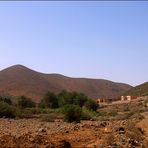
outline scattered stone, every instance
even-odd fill
[[[64,132],[67,133],[69,133],[69,131]]]
[[[34,138],[32,137],[31,136],[29,140],[32,142],[34,142]]]
[[[110,128],[106,128],[108,127],[104,128],[104,133],[112,133],[112,129]]]
[[[124,134],[125,133],[125,129],[122,127],[121,127],[118,129],[119,133],[120,134]]]
[[[145,103],[145,107],[148,107],[148,103]]]
[[[140,127],[138,127],[138,130],[142,133],[140,134],[144,134],[144,129]]]
[[[71,148],[71,144],[67,141],[66,140],[63,140],[59,142],[61,143],[59,147],[62,148]]]
[[[46,129],[44,128],[39,128],[38,132],[46,132]]]
[[[36,118],[34,119],[17,119],[19,120],[11,119],[0,118],[0,147],[10,147],[14,148],[18,147],[25,148],[33,147],[38,148],[42,147],[51,148],[59,147],[63,148],[80,147],[84,147],[89,148],[89,144],[93,147],[104,148],[117,148],[121,147],[128,148],[143,148],[144,142],[147,137],[146,134],[147,132],[145,128],[148,125],[146,123],[144,127],[137,129],[140,131],[137,131],[138,135],[134,136],[134,129],[130,128],[129,123],[135,123],[140,120],[133,119],[111,120],[93,121],[87,120],[80,123],[68,123],[61,121],[60,123],[57,119],[55,122],[42,122]],[[132,125],[135,126],[135,124]],[[97,140],[97,145],[96,143]]]
[[[101,127],[105,127],[109,124],[106,122],[101,122],[100,125]]]

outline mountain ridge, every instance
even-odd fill
[[[25,66],[18,64],[20,65],[14,65],[0,71],[0,91],[5,91],[12,95],[17,96],[23,95],[27,96],[31,98],[37,102],[39,102],[42,97],[47,91],[51,91],[55,93],[59,93],[60,91],[64,89],[68,91],[76,91],[81,92],[87,95],[88,97],[96,99],[100,97],[107,98],[113,98],[117,97],[124,92],[125,92],[131,88],[133,87],[129,85],[122,83],[118,83],[107,80],[101,79],[81,78],[73,78],[69,77],[59,74],[55,73],[47,74],[35,71]]]

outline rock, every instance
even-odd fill
[[[79,130],[80,127],[77,125],[74,127],[74,130]]]
[[[133,148],[133,146],[139,146],[139,142],[136,140],[132,139],[131,138],[129,142]]]
[[[101,127],[105,127],[109,124],[106,122],[101,122],[100,125]]]
[[[124,134],[125,133],[125,129],[122,127],[121,126],[118,130],[119,134]]]
[[[138,130],[142,133],[140,134],[144,134],[144,129],[140,127],[138,127]]]
[[[39,128],[38,132],[46,132],[46,129],[44,128]]]
[[[113,142],[115,143],[111,144],[111,147],[113,148],[117,148],[118,147],[117,143]]]
[[[145,103],[145,107],[148,107],[148,103]]]
[[[61,122],[61,120],[60,119],[56,119],[53,121],[57,122]]]
[[[61,142],[60,140],[60,146],[58,147],[63,148],[71,148],[71,144],[67,141],[66,140],[62,140]]]
[[[69,133],[69,131],[64,132],[67,133]]]
[[[91,118],[90,121],[95,121],[95,119]]]
[[[30,136],[29,141],[34,142],[34,138],[32,136],[31,138]]]
[[[106,128],[108,127],[104,128],[104,132],[107,133],[112,133],[112,129],[110,128]]]

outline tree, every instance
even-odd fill
[[[72,104],[73,102],[72,101],[72,97],[71,93],[66,91],[67,90],[62,90],[58,95],[58,102],[60,107],[62,107],[67,104]]]
[[[10,105],[12,105],[12,100],[10,99],[13,99],[7,96],[0,96],[0,101],[2,101]]]
[[[22,108],[26,108],[29,107],[27,108],[35,107],[35,104],[31,99],[24,96],[22,96],[18,98],[18,106]]]
[[[73,104],[77,105],[81,107],[84,105],[88,98],[84,94],[75,92],[68,92],[65,90],[64,90],[60,92],[58,96],[59,107],[60,106],[61,107],[67,104]]]
[[[39,105],[40,107],[45,108],[57,108],[58,106],[58,101],[57,97],[54,93],[50,92],[47,92],[41,101]]]
[[[76,105],[70,104],[65,106],[64,107],[64,114],[65,116],[64,117],[65,121],[70,122],[75,122],[73,121],[77,122],[80,122],[81,117],[82,113],[82,108]]]
[[[97,102],[91,99],[88,99],[84,106],[88,109],[91,110],[96,111],[98,107],[98,104],[96,103]]]
[[[16,112],[14,107],[13,107],[5,102],[1,101],[0,104],[0,117],[14,118],[16,116],[15,112]]]
[[[72,94],[72,98],[73,102],[72,100],[73,104],[78,105],[81,107],[83,106],[88,99],[87,96],[86,96],[82,93],[73,92]]]

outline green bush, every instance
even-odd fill
[[[66,91],[67,90],[62,90],[58,95],[58,103],[60,107],[62,107],[67,104],[72,104],[72,102],[71,93]]]
[[[39,107],[44,108],[57,108],[58,106],[58,101],[57,97],[54,93],[50,92],[48,92],[48,94],[47,92],[41,101],[39,105]]]
[[[73,104],[78,105],[81,107],[84,106],[84,105],[87,101],[88,100],[87,96],[86,96],[82,93],[73,92],[72,94],[73,100]]]
[[[67,105],[65,106],[64,107],[64,117],[65,121],[70,122],[75,122],[73,121],[77,122],[80,122],[81,117],[82,113],[82,108],[76,105]]]
[[[91,115],[90,111],[86,110],[84,111],[83,109],[81,119],[84,120],[88,120],[92,119],[92,113]]]
[[[30,118],[34,116],[35,114],[39,114],[39,113],[38,109],[34,108],[17,108],[16,112],[16,116],[19,118]]]
[[[16,109],[13,107],[6,103],[1,101],[0,104],[0,117],[14,118],[16,115]]]
[[[81,107],[84,105],[88,98],[87,99],[87,95],[86,97],[83,93],[72,92],[68,92],[65,90],[61,91],[58,95],[58,103],[60,107],[62,107],[67,104],[72,104],[77,105]]]
[[[116,110],[112,110],[107,114],[110,116],[114,116],[118,115],[118,112]]]
[[[42,114],[40,115],[41,121],[49,122],[53,122],[57,119],[63,119],[63,114],[57,113],[52,113],[48,114]]]
[[[89,110],[88,110],[85,108],[83,108],[82,113],[81,119],[84,120],[92,120],[90,119],[95,120],[97,117],[97,112]]]
[[[98,111],[97,114],[97,116],[103,116],[101,117],[107,116],[107,112],[105,111]]]
[[[96,103],[97,102],[91,99],[88,99],[84,106],[89,110],[91,110],[96,111],[98,107],[98,104]]]
[[[30,108],[35,107],[35,104],[31,99],[24,96],[22,96],[18,98],[18,106],[21,108]]]
[[[10,105],[12,105],[12,101],[10,97],[4,97],[0,96],[0,101],[2,101]]]

